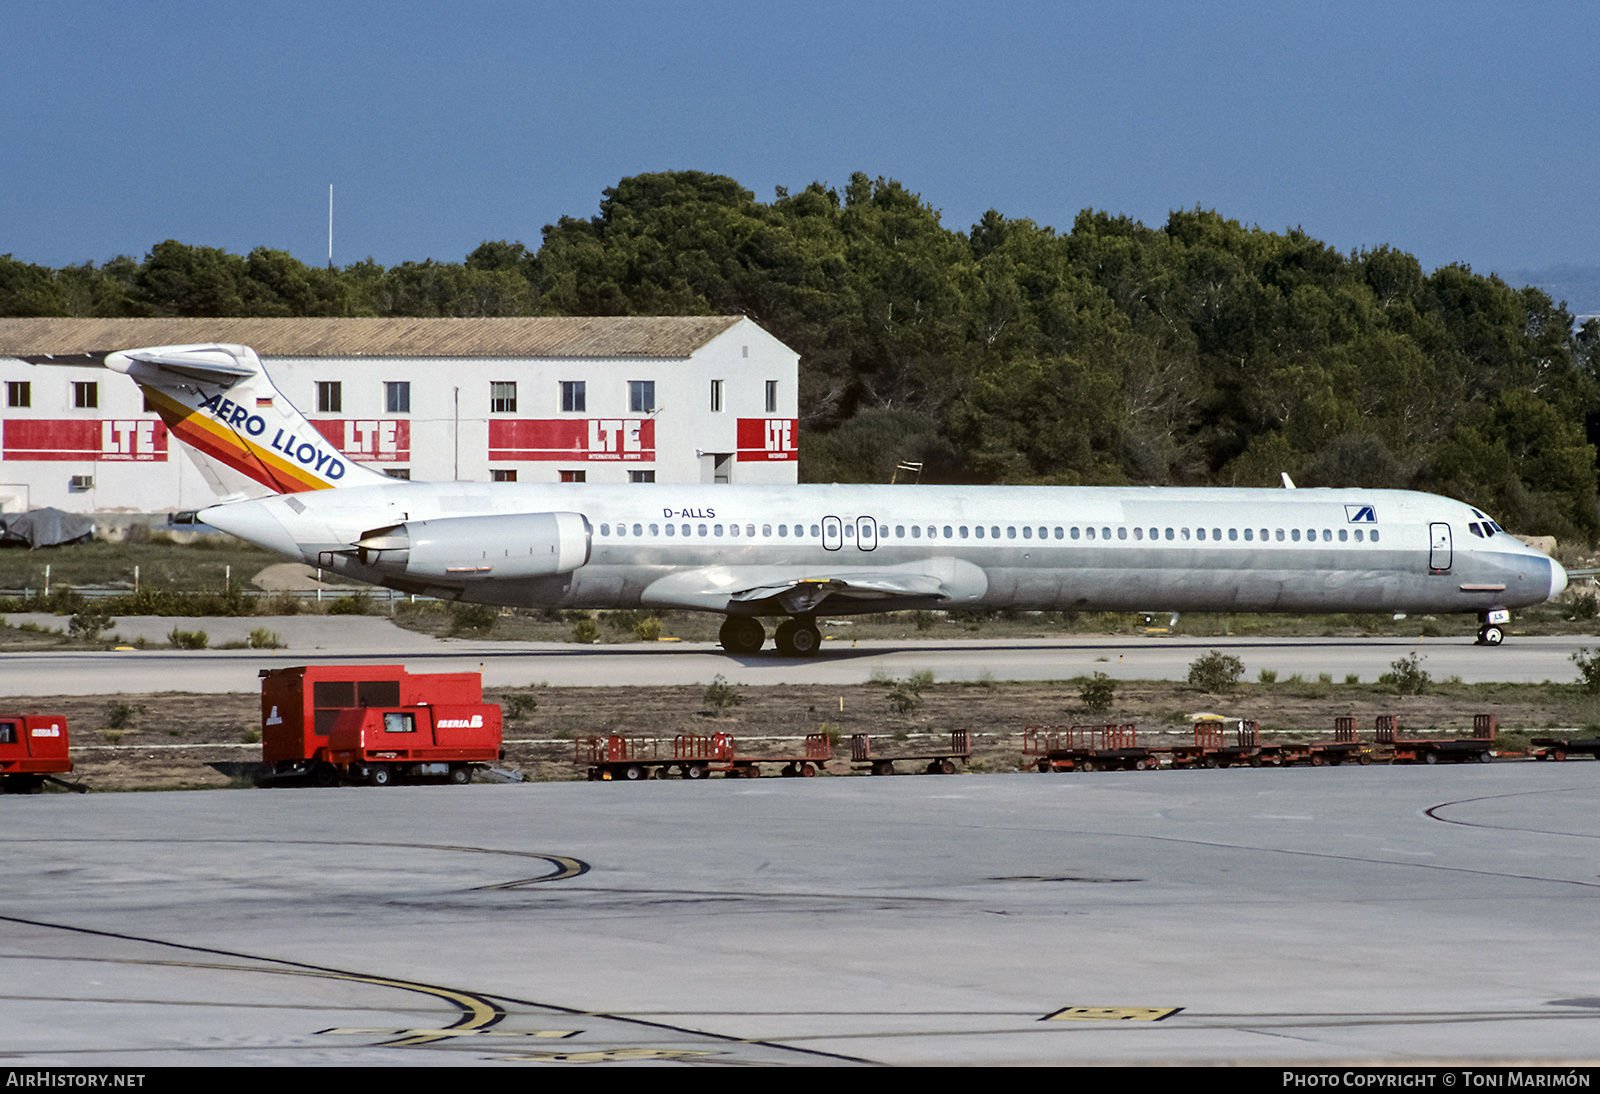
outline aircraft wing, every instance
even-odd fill
[[[641,593],[642,604],[654,607],[675,607],[725,612],[735,605],[755,606],[770,600],[772,613],[808,614],[828,600],[857,601],[924,598],[936,603],[956,605],[977,600],[987,591],[987,578],[982,569],[969,562],[953,558],[936,558],[879,567],[860,566],[859,561],[836,568],[824,567],[745,566],[714,565],[671,574],[652,583]]]

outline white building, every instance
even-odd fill
[[[745,317],[724,316],[464,319],[0,319],[0,512],[51,506],[73,511],[155,512],[200,508],[217,498],[130,379],[102,367],[105,353],[134,347],[220,342],[254,347],[280,391],[344,454],[394,475],[422,480],[796,483],[798,355]]]

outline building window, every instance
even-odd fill
[[[387,413],[410,413],[410,382],[385,382],[385,409]]]
[[[561,411],[571,413],[586,413],[586,381],[564,381],[560,383],[561,391]]]
[[[710,412],[719,413],[723,411],[724,380],[712,380],[710,388]]]
[[[82,409],[93,409],[98,407],[98,382],[73,382],[75,407]]]
[[[517,395],[515,382],[491,382],[491,413],[514,413],[517,409]]]
[[[777,413],[778,405],[778,380],[768,380],[765,384],[765,411],[768,415]]]
[[[24,408],[31,407],[31,382],[21,381],[7,382],[7,406],[12,407]]]
[[[338,381],[317,381],[317,411],[323,413],[342,413],[342,383]]]
[[[70,477],[69,484],[69,493],[81,493],[91,491],[94,487],[94,479],[92,475],[75,475]]]
[[[410,472],[409,468],[385,468],[385,474],[391,478],[401,480],[410,480]]]
[[[629,479],[630,483],[654,483],[656,480],[656,472],[653,470],[629,470]]]
[[[560,470],[560,482],[567,483],[582,483],[586,482],[586,470]]]
[[[637,413],[652,413],[656,410],[655,381],[629,381],[630,393],[630,412]]]
[[[517,482],[518,473],[516,469],[491,469],[491,481],[496,482]]]

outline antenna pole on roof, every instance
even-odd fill
[[[333,184],[330,184],[329,189],[328,224],[328,267],[331,272],[333,269],[332,253],[333,243]]]

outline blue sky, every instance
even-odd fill
[[[1272,231],[1296,225],[1344,251],[1386,243],[1417,255],[1426,268],[1461,261],[1480,271],[1600,265],[1600,58],[1592,3],[884,3],[408,2],[101,2],[9,3],[0,13],[1,253],[52,267],[145,252],[165,238],[246,253],[258,245],[287,250],[308,263],[326,262],[327,189],[335,185],[334,261],[458,260],[485,238],[539,242],[541,227],[562,215],[593,216],[604,188],[633,173],[690,168],[732,176],[763,200],[818,179],[842,187],[854,170],[899,179],[964,231],[989,208],[1067,230],[1081,208],[1107,209],[1159,226],[1171,209],[1201,206]]]

